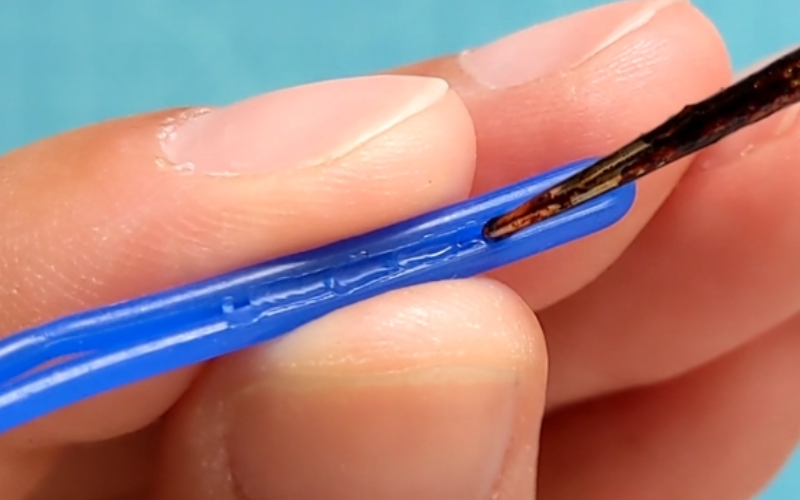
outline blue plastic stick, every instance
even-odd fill
[[[427,282],[473,276],[569,242],[610,226],[626,214],[636,195],[631,184],[499,242],[488,242],[482,237],[482,224],[589,165],[587,160],[547,173],[542,176],[358,237],[190,285],[60,319],[0,341],[0,432],[91,396],[159,374],[229,353],[275,338],[332,311],[394,289]]]

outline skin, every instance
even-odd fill
[[[0,492],[4,499],[219,499],[346,498],[466,498],[459,485],[469,477],[485,477],[490,490],[479,495],[500,500],[749,499],[770,480],[800,438],[800,271],[799,172],[800,152],[793,109],[785,111],[641,182],[635,210],[613,228],[568,246],[478,279],[425,285],[381,296],[321,318],[279,341],[99,396],[0,436]],[[692,6],[680,2],[583,65],[506,89],[490,89],[471,78],[453,55],[396,69],[395,73],[443,77],[453,89],[444,98],[409,121],[329,164],[257,177],[254,184],[158,175],[152,167],[160,124],[176,110],[124,118],[46,139],[0,157],[0,333],[4,334],[81,309],[145,293],[340,239],[483,192],[572,160],[610,150],[731,80],[725,49],[713,26]],[[294,220],[326,213],[331,223],[316,232],[298,231]],[[496,449],[502,457],[466,464],[472,450]],[[385,201],[369,211],[352,209],[378,191]]]

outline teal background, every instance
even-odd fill
[[[3,0],[0,4],[0,153],[56,132],[106,118],[181,104],[222,103],[278,87],[320,79],[368,72],[476,45],[527,25],[605,2],[601,0],[247,0],[224,2],[217,0],[73,0],[69,1]],[[697,0],[693,2],[716,22],[727,41],[738,69],[800,40],[800,3],[795,0]],[[800,457],[796,458],[763,496],[763,500],[795,500],[800,498]]]

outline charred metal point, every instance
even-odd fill
[[[780,58],[758,71],[703,101],[688,106],[656,128],[593,164],[586,169],[536,196],[513,210],[491,220],[484,227],[484,235],[489,240],[502,240],[532,225],[599,196],[611,190],[634,181],[682,158],[709,146],[730,135],[800,101],[800,48]]]

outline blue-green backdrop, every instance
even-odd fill
[[[476,45],[536,22],[607,2],[598,0],[240,0],[231,3],[214,0],[161,0],[109,1],[102,0],[40,1],[3,0],[0,4],[0,153],[58,131],[107,118],[167,106],[198,103],[223,103],[266,90],[307,81],[367,72]],[[716,22],[727,41],[738,69],[800,40],[800,3],[795,0],[697,0],[693,2]],[[800,456],[796,457],[763,496],[763,500],[795,500],[800,498]]]

